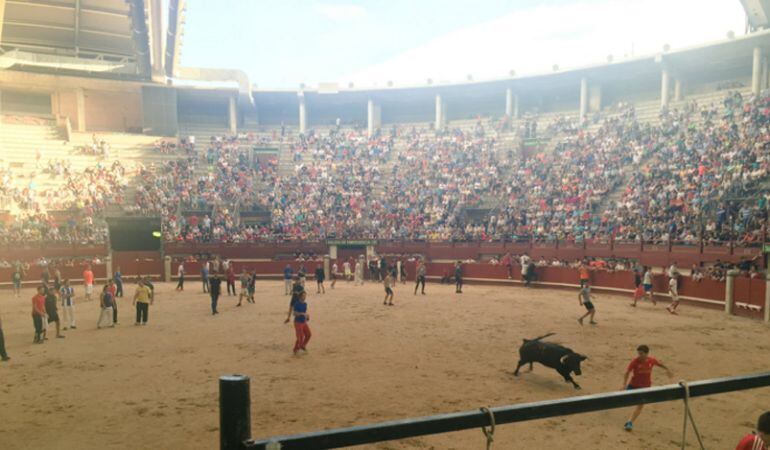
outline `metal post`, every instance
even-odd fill
[[[734,292],[734,284],[735,276],[739,274],[739,271],[733,269],[727,271],[726,278],[725,303],[725,313],[729,315],[733,314]]]
[[[250,405],[250,378],[243,375],[228,375],[219,377],[220,405],[220,450],[240,450],[244,448],[243,443],[251,437]]]

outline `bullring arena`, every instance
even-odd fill
[[[79,330],[68,333],[66,339],[34,347],[30,343],[27,301],[7,299],[4,314],[6,340],[18,362],[3,368],[2,429],[0,436],[6,448],[214,448],[218,441],[217,376],[234,371],[252,377],[252,429],[262,437],[454,411],[618,390],[626,365],[638,343],[647,343],[658,357],[673,369],[675,378],[655,377],[662,384],[767,370],[767,327],[759,322],[724,315],[718,311],[685,306],[680,317],[667,314],[661,304],[630,308],[629,295],[596,294],[598,325],[580,327],[575,319],[581,313],[574,290],[469,284],[460,295],[450,286],[428,283],[426,296],[412,295],[412,283],[396,285],[394,308],[381,306],[382,287],[372,282],[362,287],[340,281],[324,295],[311,293],[308,300],[312,313],[313,334],[307,354],[295,358],[291,353],[293,330],[284,323],[288,301],[280,281],[259,281],[255,303],[236,308],[234,296],[222,298],[219,317],[211,319],[208,298],[192,280],[183,294],[174,291],[175,284],[159,283],[148,327],[134,328],[128,298],[120,301],[120,323],[115,329],[95,330],[98,309],[93,302],[78,304]],[[677,448],[681,439],[682,404],[675,402],[650,406],[638,424],[640,433],[628,434],[621,429],[628,411],[623,409],[499,427],[495,437],[501,448],[545,448],[557,435],[579,448]],[[741,436],[734,430],[749,427],[743,413],[766,407],[767,388],[694,400],[694,414],[710,448],[725,448]],[[578,392],[551,370],[539,365],[517,377],[512,376],[521,340],[557,330],[553,339],[587,355]],[[408,448],[483,448],[483,437],[478,430],[378,444],[363,448],[393,449]],[[33,293],[25,288],[24,299]]]
[[[0,0],[0,449],[134,449],[309,450],[349,447],[379,449],[707,449],[767,450],[770,434],[770,6],[764,1],[563,0],[546,8],[517,2],[393,2],[317,0],[301,7],[281,0],[211,2],[176,0]]]

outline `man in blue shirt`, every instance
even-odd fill
[[[285,295],[290,295],[292,290],[293,271],[290,265],[291,264],[287,264],[283,271],[283,275],[285,286]]]

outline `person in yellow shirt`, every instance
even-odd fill
[[[138,283],[135,294],[134,293],[133,303],[136,307],[136,320],[135,325],[146,325],[148,320],[149,306],[154,301],[149,287],[145,285],[141,279]]]

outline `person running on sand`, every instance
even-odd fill
[[[654,357],[649,356],[650,348],[646,345],[639,345],[637,349],[638,356],[631,361],[624,375],[622,390],[631,390],[652,387],[652,371],[653,367],[658,366],[665,370],[670,378],[673,375],[671,370]],[[633,422],[638,418],[642,411],[644,405],[642,404],[636,406],[628,420],[624,426],[624,429],[629,432],[633,430]],[[629,382],[629,375],[631,377]]]
[[[585,307],[587,311],[584,315],[579,318],[578,321],[581,326],[583,325],[583,321],[586,317],[590,316],[590,325],[596,325],[594,318],[596,311],[594,306],[592,302],[590,291],[590,287],[587,283],[586,285],[582,287],[578,296],[579,301],[581,306]]]

